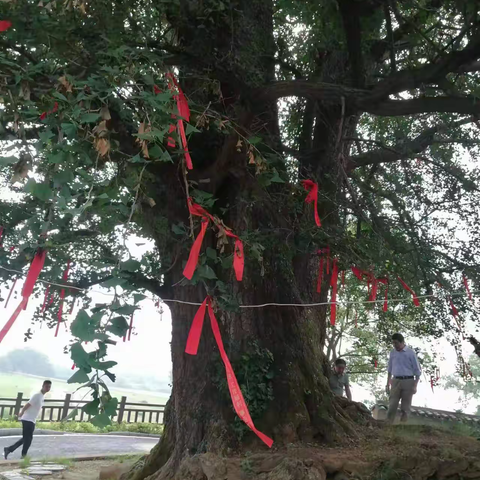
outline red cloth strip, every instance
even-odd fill
[[[7,31],[10,27],[11,29],[12,24],[10,21],[6,20],[0,20],[0,32],[2,32]]]
[[[20,313],[24,308],[26,304],[28,299],[24,297],[19,304],[8,321],[6,323],[0,332],[0,343],[1,343],[13,325]]]
[[[374,368],[377,368],[378,366],[378,362],[376,358],[374,360]]]
[[[171,135],[172,133],[176,131],[176,127],[174,123],[170,124],[168,134],[169,136],[167,140],[167,146],[173,148],[175,147],[176,143],[175,144],[175,140]],[[174,121],[176,118],[176,117],[173,113],[171,116],[171,117]]]
[[[131,341],[131,337],[133,325],[133,318],[134,314],[132,313],[131,315],[129,328],[128,335],[128,341]]]
[[[182,119],[178,120],[178,129],[179,131],[185,158],[186,164],[188,169],[191,170],[193,169],[193,165],[190,154],[188,149],[188,145],[185,131]]]
[[[34,286],[43,267],[45,261],[46,255],[46,250],[41,249],[36,253],[34,258],[29,269],[22,291],[22,296],[28,299],[33,291]]]
[[[191,326],[186,346],[185,352],[191,355],[197,355],[206,309],[208,303],[208,312],[213,333],[226,371],[227,381],[232,401],[235,411],[240,418],[267,446],[272,447],[273,440],[258,430],[255,426],[252,420],[247,406],[232,367],[225,350],[222,339],[218,323],[213,311],[211,303],[211,298],[207,296],[197,311]]]
[[[57,314],[57,318],[58,320],[55,335],[56,338],[58,335],[59,327],[62,320],[63,309],[64,303],[65,294],[65,290],[66,289],[62,288],[60,294],[60,300],[59,309]],[[68,280],[68,276],[70,267],[70,260],[68,260],[66,269],[65,270],[62,277],[62,280],[64,283]]]
[[[258,430],[254,425],[247,406],[230,362],[224,347],[220,331],[219,326],[211,305],[211,300],[208,303],[208,311],[212,329],[223,362],[225,366],[227,381],[233,405],[236,412],[239,417],[267,446],[271,448],[273,440]]]
[[[210,297],[207,296],[197,311],[194,317],[189,333],[187,340],[185,352],[191,355],[196,355],[198,351],[198,348],[203,326],[204,319],[205,315],[207,302]]]
[[[383,311],[386,312],[387,312],[388,308],[388,295],[389,283],[389,279],[387,278],[377,278],[377,281],[385,285],[385,294],[384,298]]]
[[[242,281],[243,277],[244,267],[244,250],[243,243],[238,236],[234,234],[228,229],[224,229],[226,235],[231,238],[235,239],[233,266],[236,276],[237,281]]]
[[[331,307],[331,313],[330,322],[333,327],[336,322],[337,305],[336,304],[337,297],[338,277],[338,266],[336,257],[333,261],[332,275],[330,283],[332,288],[331,301],[332,302]]]
[[[358,280],[363,281],[363,276],[365,272],[364,272],[357,267],[351,267],[351,269],[353,273],[357,278]]]
[[[459,313],[453,302],[452,298],[450,297],[449,296],[449,301],[451,308],[452,314],[456,319],[459,315]]]
[[[433,393],[434,391],[434,380],[432,376],[430,378],[430,383],[432,391]]]
[[[4,227],[2,226],[0,226],[0,247],[3,246],[3,239]]]
[[[9,301],[14,290],[17,282],[17,279],[15,279],[13,284],[9,292],[7,299],[5,303],[4,308],[7,308]]]
[[[209,220],[208,218],[202,218],[201,225],[201,230],[194,242],[194,243],[190,251],[189,257],[187,263],[183,272],[183,275],[190,280],[192,278],[198,263],[198,260],[203,240],[208,226]]]
[[[318,184],[310,180],[304,180],[301,182],[304,188],[308,193],[307,197],[305,199],[305,203],[314,203],[314,212],[316,225],[321,228],[321,223],[320,218],[318,214]]]
[[[466,276],[464,274],[463,276],[463,282],[466,290],[468,294],[469,300],[473,301],[473,298],[471,292],[469,288],[468,280]]]
[[[397,278],[405,290],[411,293],[414,305],[417,307],[421,306],[418,298],[413,290],[398,276]]]

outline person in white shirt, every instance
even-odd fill
[[[25,458],[32,443],[36,420],[44,404],[44,397],[51,389],[52,382],[49,380],[44,380],[41,391],[33,395],[29,401],[21,410],[18,417],[21,420],[23,429],[22,438],[14,444],[9,447],[4,447],[4,458],[7,459],[9,454],[14,452],[19,447],[23,445],[22,452],[22,458]]]
[[[396,416],[399,403],[401,399],[401,422],[406,422],[410,413],[413,395],[417,393],[417,387],[421,374],[421,369],[416,354],[414,350],[406,347],[404,337],[399,333],[392,335],[392,340],[394,348],[390,353],[386,391],[390,395],[389,404],[389,408],[387,414],[387,422],[392,423]]]

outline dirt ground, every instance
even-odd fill
[[[184,461],[174,480],[324,480],[328,479],[343,480],[480,480],[480,440],[461,432],[425,426],[408,426],[376,427],[365,426],[359,430],[357,437],[346,437],[343,446],[329,447],[313,444],[295,445],[252,453],[231,457],[223,457],[208,453],[190,457]],[[98,480],[101,467],[135,462],[134,458],[126,457],[109,460],[71,463],[67,471],[44,478],[70,480]],[[0,472],[13,468],[0,466]]]
[[[480,441],[470,436],[432,427],[411,425],[375,428],[366,427],[358,432],[357,438],[346,438],[343,446],[332,448],[319,445],[290,445],[286,448],[274,449],[262,453],[246,454],[240,457],[223,458],[209,453],[191,457],[185,460],[174,480],[324,480],[328,479],[343,480],[353,479],[360,480],[480,480]]]

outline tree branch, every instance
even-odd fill
[[[391,147],[385,146],[350,158],[347,164],[348,171],[362,166],[383,164],[384,163],[392,163],[402,159],[406,159],[416,154],[422,153],[423,151],[435,142],[435,135],[446,130],[473,122],[473,119],[464,119],[452,124],[440,124],[425,130],[414,139],[409,141],[405,141]]]
[[[327,105],[340,104],[344,98],[347,109],[365,112],[380,116],[400,116],[424,113],[445,113],[480,114],[480,100],[475,97],[440,96],[436,97],[422,97],[409,100],[387,100],[375,103],[370,92],[366,90],[352,88],[340,85],[302,80],[273,82],[258,90],[254,93],[254,97],[259,96],[273,100],[291,96],[304,97],[319,101]]]
[[[363,99],[357,104],[360,110],[379,116],[400,116],[427,113],[455,113],[471,115],[480,113],[480,100],[475,97],[438,96],[440,97],[423,97],[410,100],[387,100],[375,105],[369,98]]]
[[[392,94],[408,90],[412,90],[426,84],[433,83],[445,77],[448,73],[457,72],[465,65],[471,64],[471,62],[477,60],[480,55],[480,34],[476,34],[469,43],[463,50],[452,52],[444,56],[443,59],[435,63],[429,63],[419,68],[400,71],[392,74],[384,80],[374,87],[369,101],[378,102]]]

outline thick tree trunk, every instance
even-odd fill
[[[325,374],[327,366],[323,350],[326,334],[327,308],[266,307],[240,309],[239,313],[217,309],[223,341],[257,428],[274,439],[276,445],[302,441],[331,441],[349,428],[349,420],[331,394]],[[270,303],[303,303],[327,300],[327,287],[319,294],[315,293],[317,258],[310,254],[291,257],[296,234],[288,201],[289,193],[279,192],[273,200],[260,189],[254,176],[247,169],[248,158],[244,149],[237,151],[238,133],[226,136],[205,132],[192,137],[191,148],[195,168],[188,178],[196,180],[209,179],[201,185],[218,199],[217,207],[228,207],[227,214],[221,215],[226,224],[239,234],[269,228],[274,233],[263,255],[263,266],[248,257],[243,283],[237,283],[229,270],[221,280],[231,285],[243,306]],[[223,453],[268,448],[236,417],[228,391],[225,372],[206,316],[198,354],[193,357],[185,353],[186,340],[197,307],[173,302],[171,306],[172,322],[173,391],[165,413],[165,432],[160,442],[143,464],[139,464],[129,477],[136,480],[145,479],[182,478],[181,470],[182,460],[194,454],[208,452]],[[278,141],[278,123],[275,104],[258,102],[249,104],[250,90],[273,79],[272,3],[264,0],[239,0],[231,13],[230,23],[222,24],[222,16],[206,29],[191,27],[198,24],[202,9],[200,2],[182,1],[183,21],[178,20],[179,39],[200,57],[223,59],[215,70],[230,73],[220,79],[222,100],[212,99],[242,134],[255,130],[273,147]],[[304,173],[330,179],[321,186],[332,202],[323,202],[323,214],[330,212],[325,223],[333,228],[338,220],[334,206],[339,187],[337,166],[337,131],[345,123],[342,109],[322,111],[317,108],[318,114],[314,135],[317,158],[305,160],[301,166]],[[161,230],[152,229],[160,250],[172,249],[172,267],[165,276],[165,285],[173,285],[168,296],[181,301],[202,302],[208,292],[203,284],[186,286],[181,273],[188,251],[177,245],[165,245]],[[181,172],[172,166],[157,173],[165,186],[165,177],[171,179],[166,189],[152,181],[148,194],[161,205],[168,205],[169,223],[177,223],[180,217],[187,223],[186,194]],[[210,90],[186,70],[183,74],[185,94],[192,100],[205,104],[212,101]],[[208,234],[203,245],[215,247],[214,235]],[[155,225],[154,213],[149,213],[145,225]],[[313,221],[313,213],[309,210],[309,226]]]

